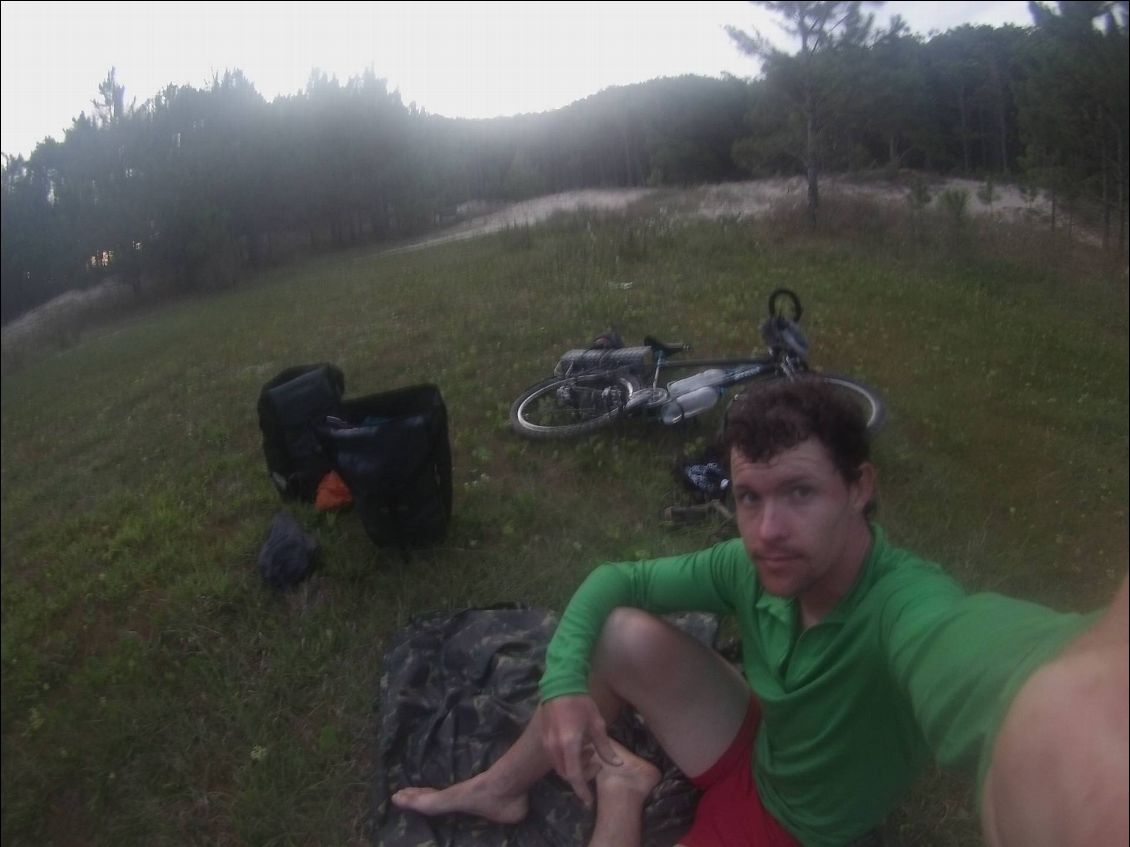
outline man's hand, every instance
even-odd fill
[[[592,796],[587,782],[591,776],[586,765],[593,752],[607,765],[619,766],[622,762],[615,752],[606,731],[605,722],[592,698],[587,695],[565,695],[548,701],[542,705],[542,744],[549,756],[557,773],[567,781],[586,808],[592,808]]]

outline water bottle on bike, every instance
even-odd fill
[[[660,407],[660,416],[664,424],[671,425],[705,412],[716,404],[722,393],[721,384],[726,380],[726,372],[716,368],[711,368],[687,378],[671,382],[668,387],[670,399]]]

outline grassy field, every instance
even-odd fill
[[[523,387],[548,374],[557,354],[615,324],[631,343],[648,333],[696,343],[696,356],[753,352],[765,297],[774,286],[791,285],[805,301],[814,364],[861,377],[883,391],[891,420],[877,443],[883,520],[893,540],[944,562],[972,588],[1000,590],[1072,609],[1091,609],[1110,594],[1127,565],[1128,360],[1126,283],[1048,260],[1012,261],[1010,253],[958,241],[922,251],[877,229],[843,239],[794,237],[773,223],[671,223],[639,213],[628,217],[559,219],[541,227],[392,256],[370,249],[319,257],[261,274],[236,290],[176,305],[89,336],[80,345],[5,377],[2,388],[2,634],[3,840],[4,844],[366,844],[378,660],[391,633],[417,612],[515,600],[558,608],[595,563],[691,550],[712,541],[719,527],[664,528],[660,511],[678,500],[670,471],[674,458],[712,435],[715,419],[681,430],[633,424],[590,439],[546,445],[519,441],[506,427],[508,405]],[[449,406],[455,461],[455,517],[447,539],[408,560],[370,545],[356,517],[295,510],[322,545],[321,569],[296,591],[280,595],[263,587],[254,560],[279,502],[266,476],[254,411],[259,386],[285,366],[318,360],[339,364],[351,397],[424,380],[438,383]],[[893,844],[974,844],[979,841],[967,782],[929,776],[886,827]]]

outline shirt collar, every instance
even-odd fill
[[[866,595],[876,578],[877,572],[876,562],[880,559],[887,545],[885,533],[881,527],[874,523],[869,523],[872,539],[859,572],[850,590],[820,623],[841,623],[847,619]]]
[[[795,617],[795,598],[779,597],[761,589],[754,605],[759,612],[767,613],[783,623],[791,626]]]

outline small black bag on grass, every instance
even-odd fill
[[[291,588],[306,578],[313,566],[319,547],[316,540],[304,531],[296,519],[288,512],[278,512],[273,519],[267,538],[258,556],[258,563],[261,575],[266,583],[277,589]]]
[[[335,467],[354,496],[354,506],[370,539],[378,545],[401,543],[422,544],[438,541],[446,531],[452,508],[452,468],[446,408],[437,386],[425,384],[343,401],[336,416],[328,418],[319,432],[334,458]]]
[[[288,367],[263,386],[258,401],[259,424],[263,437],[263,450],[272,480],[283,499],[297,499],[312,502],[322,478],[333,469],[333,464],[319,440],[315,428],[328,414],[337,414],[344,389],[344,375],[340,369],[330,364],[317,364]]]

